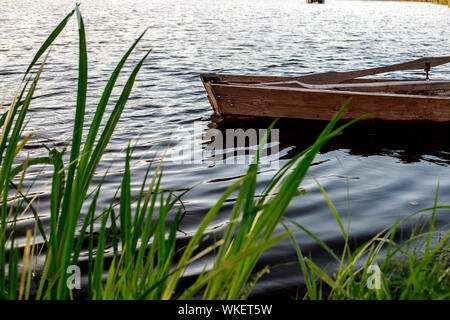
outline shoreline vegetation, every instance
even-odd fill
[[[322,185],[317,184],[344,239],[344,245],[340,256],[325,243],[298,222],[283,216],[292,199],[303,194],[300,186],[317,154],[325,144],[359,119],[341,125],[338,120],[351,101],[347,102],[325,128],[312,145],[288,161],[272,178],[258,197],[256,191],[260,153],[266,140],[262,141],[253,163],[249,165],[247,173],[228,188],[206,214],[188,243],[180,247],[177,241],[177,227],[183,215],[182,197],[188,190],[176,194],[160,187],[164,178],[162,161],[150,163],[144,177],[135,177],[130,166],[132,148],[128,147],[123,165],[122,182],[109,205],[103,208],[97,205],[108,170],[97,185],[92,182],[99,163],[123,111],[139,71],[150,51],[145,53],[129,75],[110,113],[105,111],[123,66],[146,32],[141,34],[118,63],[107,82],[84,141],[82,140],[87,98],[87,44],[83,19],[77,5],[60,23],[37,51],[12,102],[0,119],[0,187],[1,203],[0,226],[0,299],[7,299],[96,299],[208,299],[246,299],[259,279],[269,271],[269,267],[256,269],[262,252],[289,237],[298,255],[299,276],[305,280],[306,292],[297,299],[446,299],[450,298],[449,231],[439,231],[434,224],[439,213],[447,214],[450,207],[438,203],[439,187],[431,207],[413,213],[378,233],[370,240],[354,245],[350,232],[350,217],[344,223]],[[44,71],[51,46],[73,15],[77,17],[79,36],[78,84],[71,145],[61,149],[48,149],[48,156],[20,161],[18,156],[33,134],[23,136],[29,109],[41,75]],[[29,166],[48,166],[53,169],[50,186],[50,223],[45,228],[33,204],[37,197],[24,188],[24,182]],[[294,232],[303,232],[316,241],[338,266],[335,274],[314,262],[295,239]],[[217,238],[207,228],[232,194],[235,199],[224,234]],[[188,266],[211,254],[214,258],[213,266],[204,269],[189,285],[182,284],[183,274]],[[17,223],[25,213],[34,215],[34,227],[26,231],[25,244],[20,246],[15,240]],[[72,286],[70,270],[81,265],[86,278],[82,295]],[[140,179],[141,188],[138,194],[131,194],[132,179]],[[204,240],[213,237],[213,242],[205,247]],[[278,226],[284,226],[285,231],[275,234]],[[88,208],[86,216],[81,215],[83,205]],[[406,235],[401,236],[406,225]],[[414,222],[415,228],[408,228]]]
[[[444,5],[448,5],[446,6],[450,7],[450,0],[398,0],[401,1],[418,2],[427,2],[437,4]]]

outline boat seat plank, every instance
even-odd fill
[[[314,85],[308,84],[295,80],[289,80],[291,81],[271,82],[261,83],[260,86],[280,86],[295,87],[311,89],[338,90],[372,92],[397,92],[401,91],[406,92],[439,91],[450,91],[450,81],[427,80],[417,81],[407,81],[385,82],[382,81],[373,83],[352,83],[336,84]]]

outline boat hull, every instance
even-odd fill
[[[324,120],[330,120],[348,99],[353,99],[341,119],[352,119],[366,116],[370,119],[405,121],[429,121],[446,122],[450,121],[450,97],[368,92],[360,92],[333,90],[322,90],[268,86],[254,86],[247,84],[240,84],[218,83],[203,81],[212,107],[219,115],[292,118]]]

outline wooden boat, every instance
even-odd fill
[[[330,120],[346,101],[352,97],[352,101],[341,119],[351,119],[371,114],[368,119],[412,121],[430,121],[445,122],[450,121],[450,81],[438,80],[429,80],[428,73],[432,67],[450,62],[450,56],[445,57],[425,58],[389,66],[346,72],[331,72],[295,77],[255,76],[212,74],[204,74],[200,75],[211,105],[217,114],[224,116],[298,118],[305,119]],[[401,70],[415,70],[424,68],[427,78],[420,80],[376,79],[359,78],[376,74]]]

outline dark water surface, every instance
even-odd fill
[[[110,73],[135,38],[148,26],[150,30],[124,69],[126,75],[149,47],[153,50],[138,76],[133,92],[99,170],[103,173],[114,160],[100,206],[107,206],[121,179],[123,152],[130,140],[136,145],[133,157],[133,190],[137,193],[149,161],[167,150],[163,187],[169,189],[193,188],[183,200],[188,212],[182,222],[180,236],[186,239],[225,189],[247,170],[245,164],[225,164],[212,160],[188,164],[189,157],[179,152],[188,148],[195,135],[193,122],[202,120],[200,135],[210,126],[224,131],[228,128],[267,127],[267,122],[217,122],[211,119],[212,111],[197,74],[208,72],[293,76],[315,72],[350,70],[400,62],[425,56],[449,55],[450,10],[446,7],[424,3],[393,2],[329,1],[324,5],[308,5],[301,1],[280,0],[214,1],[210,0],[174,1],[170,0],[136,1],[115,0],[111,1],[84,1],[81,6],[87,31],[89,70],[88,120],[92,118],[93,111]],[[440,178],[440,204],[450,204],[450,135],[448,125],[367,123],[355,126],[326,146],[316,160],[303,184],[308,194],[294,199],[286,215],[307,227],[334,248],[340,248],[343,243],[339,229],[313,178],[319,180],[345,220],[350,203],[352,235],[363,241],[394,222],[398,217],[432,205]],[[63,146],[71,136],[76,92],[78,39],[76,21],[72,19],[52,50],[37,94],[56,93],[35,101],[27,131],[39,134],[26,147],[32,157],[42,153],[41,144]],[[25,69],[38,47],[56,25],[74,6],[74,1],[58,1],[0,0],[0,94],[11,97]],[[302,282],[292,243],[285,241],[265,253],[261,265],[270,264],[272,273],[263,277],[255,289],[255,294],[292,295]],[[324,126],[323,122],[299,121],[279,124],[280,134],[280,165],[310,144]],[[326,263],[331,260],[315,243],[300,231],[295,236],[306,253],[310,252],[317,261]],[[32,190],[42,193],[37,206],[47,224],[48,198],[45,180]],[[228,202],[213,224],[218,231],[225,226],[232,203]],[[432,69],[431,77],[450,80],[450,64]],[[448,212],[441,212],[436,223],[445,229],[448,224]],[[34,224],[31,218],[18,223],[19,233]],[[399,77],[423,77],[422,71],[393,74]],[[258,187],[262,188],[271,176],[260,175]],[[45,168],[44,177],[51,177],[50,168]],[[194,267],[191,274],[198,272]]]

